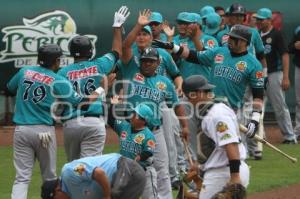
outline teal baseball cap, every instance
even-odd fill
[[[140,104],[136,106],[133,110],[137,113],[139,117],[143,118],[146,122],[148,124],[152,124],[152,120],[154,116],[153,112],[149,106],[144,104]]]
[[[215,13],[215,9],[211,6],[207,5],[208,6],[204,6],[200,11],[200,14],[203,19],[205,19],[206,18],[208,14],[213,13]]]
[[[150,34],[151,35],[152,35],[152,31],[150,26],[148,25],[147,25],[143,27],[142,31],[144,31]]]
[[[200,15],[196,13],[191,13],[189,14],[193,17],[194,23],[199,23],[197,24],[202,25],[202,19]]]
[[[221,22],[222,21],[220,16],[216,13],[209,13],[207,16],[206,20],[206,24],[205,33],[211,35],[213,35],[219,31]]]
[[[255,17],[258,19],[272,19],[272,11],[270,9],[266,8],[262,8],[258,10]]]
[[[163,22],[163,18],[161,14],[158,12],[152,12],[149,19],[150,23],[152,22],[156,22],[161,23]]]
[[[178,14],[176,20],[178,22],[183,21],[181,22],[194,23],[195,21],[195,16],[188,12],[182,12]]]

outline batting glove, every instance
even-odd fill
[[[45,132],[43,133],[39,133],[38,135],[41,142],[43,148],[47,149],[51,141],[52,141],[51,134],[50,132]]]
[[[253,138],[258,130],[259,126],[259,122],[260,116],[261,114],[258,112],[253,112],[252,114],[252,118],[250,122],[247,125],[247,129],[248,129],[246,133],[246,136],[249,138]]]
[[[128,10],[127,6],[121,6],[121,8],[116,12],[115,13],[114,18],[114,22],[112,26],[112,27],[116,27],[117,28],[121,27],[126,20],[130,14],[130,12]]]

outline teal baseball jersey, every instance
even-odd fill
[[[54,102],[57,97],[62,101],[69,102],[71,106],[75,106],[79,104],[83,99],[83,98],[76,93],[72,88],[72,86],[68,80],[61,76],[56,74],[51,70],[38,66],[25,66],[11,79],[7,85],[8,90],[13,93],[16,93],[16,101],[15,112],[13,120],[17,125],[39,125],[37,124],[53,125],[54,121],[51,115],[51,107]]]
[[[243,102],[243,97],[245,93],[246,87],[249,83],[251,88],[263,88],[264,84],[262,66],[258,60],[254,56],[249,53],[244,54],[239,56],[232,56],[228,48],[226,47],[220,47],[200,52],[197,52],[198,61],[204,65],[211,66],[212,70],[210,80],[212,84],[216,85],[214,92],[217,97],[227,97],[232,108],[238,108],[242,106]]]
[[[66,193],[70,198],[75,199],[98,199],[103,197],[102,190],[101,186],[93,179],[93,173],[95,168],[101,168],[105,173],[110,183],[112,183],[113,177],[117,170],[117,163],[121,155],[116,153],[114,154],[109,154],[98,156],[82,158],[71,162],[64,165],[62,169],[61,176],[61,187],[62,191]]]
[[[262,40],[258,31],[254,28],[249,27],[249,31],[250,30],[252,35],[251,36],[251,41],[248,47],[248,52],[254,55],[257,53],[264,53],[264,46]],[[227,46],[228,44],[228,40],[229,36],[227,34],[230,30],[230,28],[229,28],[227,33],[223,35],[221,41],[222,39],[222,46]]]
[[[137,132],[133,132],[131,124],[125,120],[115,120],[114,126],[114,130],[115,130],[119,137],[120,149],[120,154],[124,156],[134,160],[139,154],[140,156],[142,152],[148,152],[153,155],[155,147],[155,142],[156,144],[155,138],[152,132],[146,127],[144,129]],[[152,164],[152,162],[148,162],[147,160],[145,161],[139,161],[139,164],[144,167],[148,166]]]
[[[193,63],[185,61],[184,59],[180,59],[177,63],[178,67],[183,78],[184,79],[185,79],[192,75],[202,75],[206,77],[209,81],[210,72],[210,68],[208,67],[204,67],[198,64]],[[218,47],[218,43],[216,39],[214,37],[207,35],[203,33],[200,37],[199,39],[203,44],[205,49],[211,49],[217,47]],[[188,38],[180,38],[179,36],[175,36],[177,37],[174,37],[174,43],[178,45],[182,45],[186,44],[187,45],[189,49],[191,49],[195,50],[195,46],[192,40]]]
[[[103,76],[109,74],[112,70],[117,60],[112,53],[108,53],[103,56],[94,60],[85,61],[74,63],[63,68],[58,71],[58,74],[68,79],[72,83],[74,90],[83,96],[89,95],[99,87],[101,80]],[[63,115],[65,119],[72,118],[82,115],[92,115],[97,116],[103,114],[103,108],[100,96],[96,101],[89,106],[88,110],[84,111],[76,109],[66,106],[64,110]]]
[[[152,110],[154,114],[153,123],[154,126],[161,126],[161,108],[165,101],[169,108],[170,107],[177,105],[179,101],[174,86],[168,78],[160,75],[155,75],[151,77],[145,77],[140,73],[136,73],[130,81],[132,82],[128,85],[128,89],[126,90],[127,98],[127,105],[131,107],[136,107],[139,103],[144,103],[149,106]]]
[[[159,54],[160,60],[160,64],[156,70],[157,74],[169,77],[171,79],[178,76],[179,75],[179,71],[172,57],[165,49],[157,48]],[[121,74],[122,79],[128,80],[132,79],[135,74],[140,71],[140,53],[137,47],[136,48],[132,48],[132,51],[133,55],[130,61],[126,64],[125,64],[120,61],[118,62],[117,66]]]
[[[218,42],[219,46],[224,46],[228,41],[228,37],[230,37],[226,34],[230,31],[230,29],[228,25],[226,25],[223,27],[225,28],[217,32],[214,36]]]

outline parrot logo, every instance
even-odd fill
[[[227,124],[221,121],[217,123],[216,128],[217,132],[223,133],[224,132],[227,130],[228,130],[228,128]]]
[[[74,169],[74,172],[78,175],[82,176],[85,170],[85,165],[81,164],[77,165]]]
[[[72,34],[76,33],[76,26],[75,22],[71,17],[70,15],[65,12],[58,10],[53,11],[55,12],[46,13],[37,17],[30,19],[24,18],[23,21],[25,25],[25,26],[38,28],[40,29],[44,29],[45,31],[49,31],[56,35],[65,34]]]

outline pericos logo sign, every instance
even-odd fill
[[[6,45],[5,49],[0,52],[0,63],[15,61],[15,67],[21,67],[25,65],[37,65],[37,51],[39,47],[45,44],[58,44],[63,50],[64,55],[67,55],[61,61],[61,66],[70,64],[74,60],[69,56],[68,46],[69,42],[73,37],[77,35],[77,30],[76,23],[69,14],[63,11],[59,10],[49,12],[45,13],[31,19],[23,18],[24,25],[9,26],[2,29],[4,36],[2,40]],[[95,45],[97,39],[97,35],[85,35],[90,38],[91,42]]]

